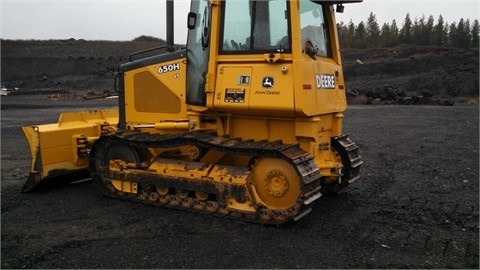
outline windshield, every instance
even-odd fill
[[[252,1],[228,0],[222,2],[224,6],[223,11],[222,41],[220,48],[220,53],[236,53],[240,52],[251,53],[262,53],[274,51],[277,52],[289,52],[290,49],[288,5],[286,0]]]

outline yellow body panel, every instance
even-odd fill
[[[127,117],[126,121],[133,125],[144,123],[155,123],[167,120],[187,119],[187,106],[185,101],[186,59],[177,59],[172,61],[146,66],[130,71],[124,72],[125,90],[125,109]]]
[[[278,115],[294,115],[294,98],[292,78],[286,71],[290,69],[292,65],[280,64],[265,65],[265,63],[260,63],[252,65],[238,64],[234,66],[225,64],[219,65],[216,84],[217,88],[214,93],[214,108],[218,110],[223,110],[227,112],[233,112],[240,111],[244,114],[271,114],[272,110]],[[262,87],[263,74],[268,74],[268,76],[275,79],[275,86],[270,88]],[[242,78],[251,78],[246,82],[242,81]]]

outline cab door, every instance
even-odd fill
[[[187,104],[204,106],[206,104],[205,79],[207,73],[208,61],[208,55],[210,24],[210,8],[208,0],[199,0],[197,1],[191,1],[191,11],[188,17],[188,29],[189,27],[187,43],[187,70],[186,87],[187,85],[186,100]]]

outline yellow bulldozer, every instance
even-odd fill
[[[363,2],[359,0],[314,1],[306,0],[193,0],[187,18],[188,35],[186,47],[173,50],[173,0],[167,0],[167,43],[152,55],[144,55],[149,50],[135,53],[119,66],[115,79],[115,89],[119,95],[118,109],[106,109],[62,113],[57,123],[22,127],[31,151],[31,171],[22,192],[31,191],[50,179],[66,181],[90,178],[104,195],[149,204],[266,224],[280,224],[301,218],[310,212],[312,203],[324,195],[338,192],[357,179],[362,162],[357,145],[342,131],[343,113],[347,108],[345,87],[334,11],[342,12],[346,3]]]

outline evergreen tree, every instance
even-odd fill
[[[354,47],[359,48],[366,48],[368,44],[366,40],[368,36],[368,34],[366,31],[366,27],[362,20],[358,25],[355,30],[355,38]]]
[[[471,43],[473,48],[479,48],[479,41],[480,29],[479,22],[478,20],[474,20],[471,30],[471,39],[472,39]]]
[[[463,48],[469,48],[470,46],[470,37],[469,26],[467,26],[467,22],[462,18],[461,18],[457,26],[455,35],[454,36],[456,47]]]
[[[400,31],[400,40],[401,42],[411,44],[412,42],[412,21],[411,21],[409,13],[408,12],[405,18],[403,26]]]
[[[391,32],[390,26],[388,23],[384,23],[381,29],[380,42],[380,44],[379,45],[383,47],[384,46],[388,46],[390,45],[392,33]]]
[[[464,48],[471,48],[472,46],[472,40],[471,31],[470,22],[468,18],[465,22],[465,40],[464,40],[466,47]]]
[[[432,40],[432,44],[436,45],[437,46],[445,46],[446,44],[447,34],[444,30],[444,21],[442,16],[440,15],[437,21],[437,24],[434,26]]]
[[[355,33],[356,27],[352,20],[351,19],[348,25],[348,27],[347,42],[349,47],[354,47],[355,45]]]
[[[479,47],[480,31],[479,21],[475,20],[471,24],[469,19],[465,20],[462,17],[458,23],[454,22],[448,25],[440,14],[436,24],[432,15],[427,18],[423,15],[419,18],[415,18],[413,24],[408,12],[405,18],[402,28],[399,29],[395,20],[392,20],[391,25],[384,23],[380,29],[375,15],[371,11],[366,24],[362,21],[356,26],[351,19],[347,26],[342,22],[337,24],[339,39],[343,47],[350,48],[348,47],[362,48],[383,46],[388,47],[395,46],[402,43],[409,44],[445,46],[449,46],[459,48]]]
[[[416,18],[415,19],[412,28],[412,38],[411,43],[414,44],[422,44],[423,41],[421,40],[423,39],[422,34],[422,30],[423,26],[421,22]]]
[[[458,47],[459,45],[458,39],[457,36],[457,29],[456,22],[454,22],[450,24],[448,33],[448,42],[449,46],[454,47]]]
[[[399,30],[395,19],[393,19],[391,24],[390,26],[391,36],[392,38],[390,46],[394,46],[399,44]]]
[[[343,21],[342,21],[338,23],[337,22],[337,27],[338,37],[339,43],[341,47],[347,47],[346,44],[346,39],[347,29]]]
[[[368,36],[368,44],[369,46],[378,47],[379,43],[380,33],[380,29],[375,16],[372,11],[367,20],[366,29],[365,29]]]
[[[432,16],[430,15],[428,21],[425,16],[426,15],[422,15],[422,17],[418,19],[416,17],[412,28],[412,36],[413,38],[412,42],[413,44],[424,45],[430,45],[431,43],[431,39],[434,21]]]
[[[451,46],[450,35],[449,37],[450,32],[449,30],[450,28],[448,23],[446,22],[445,21],[444,28],[443,33],[444,31],[445,44],[442,46]]]
[[[425,37],[426,45],[430,45],[434,44],[433,39],[434,20],[434,19],[432,15],[431,14],[428,18],[428,19],[425,26]]]

